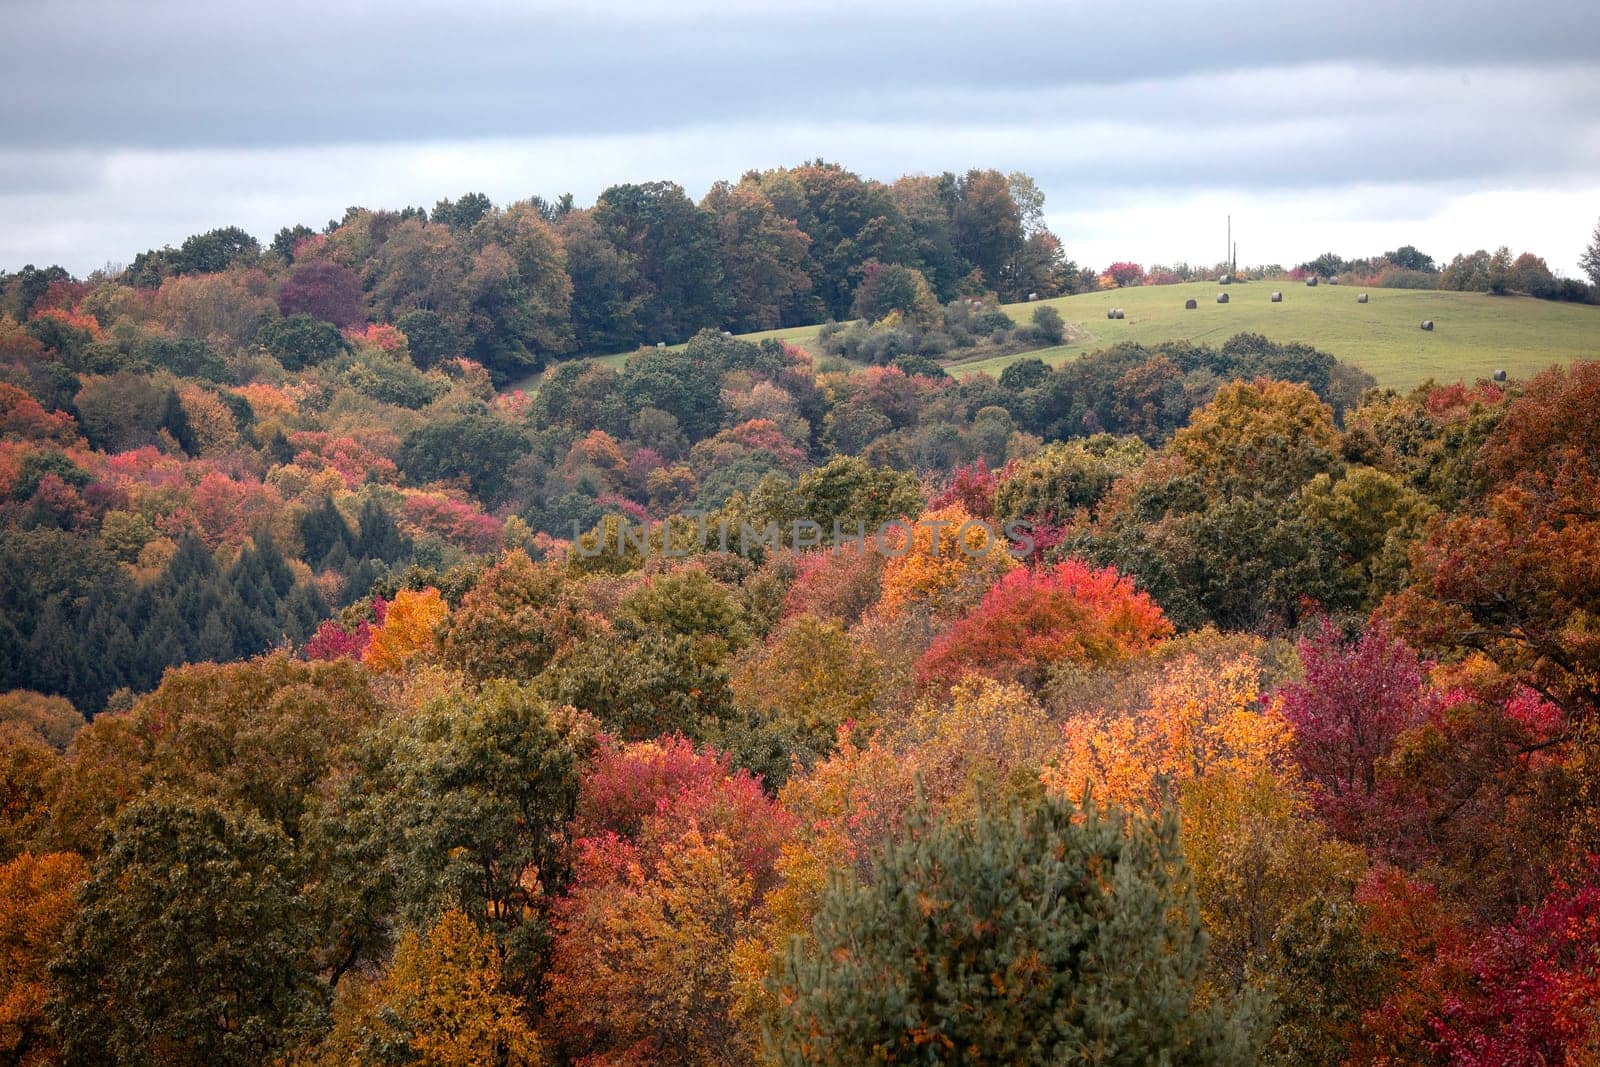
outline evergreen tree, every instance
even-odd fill
[[[863,882],[837,875],[825,893],[814,926],[815,947],[809,953],[797,942],[777,984],[784,1011],[768,1037],[769,1052],[781,1063],[942,1062],[1028,1064],[1229,1064],[1250,1062],[1255,1037],[1243,1012],[1233,1017],[1195,1000],[1205,941],[1179,845],[1176,820],[1153,822],[1107,809],[1046,798],[1007,817],[982,813],[966,823],[913,817],[904,840],[890,845]]]
[[[330,497],[323,497],[318,505],[303,516],[299,524],[303,547],[303,560],[320,569],[329,569],[328,556],[339,546],[347,552],[353,542],[353,536],[348,525]]]
[[[351,555],[358,560],[377,560],[387,564],[394,564],[406,559],[411,555],[413,548],[411,541],[397,526],[387,509],[375,499],[368,498],[363,505],[358,517],[359,534],[355,537]]]

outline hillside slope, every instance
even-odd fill
[[[945,364],[951,374],[998,373],[1006,364],[1034,355],[1053,365],[1080,354],[1125,341],[1149,343],[1178,339],[1217,345],[1239,332],[1257,332],[1276,342],[1305,342],[1372,373],[1382,385],[1406,389],[1428,379],[1472,381],[1502,368],[1514,377],[1531,375],[1553,363],[1600,357],[1600,307],[1477,293],[1358,288],[1285,282],[1246,282],[1223,287],[1211,282],[1132,288],[1006,305],[1003,309],[1017,322],[1026,322],[1038,306],[1054,306],[1082,338],[1072,344],[989,359]],[[774,336],[821,355],[816,325],[744,335],[752,341]],[[1121,306],[1127,318],[1108,321],[1106,310]],[[598,357],[616,366],[627,353]],[[1431,334],[1418,328],[1424,318],[1436,322]],[[1283,303],[1269,301],[1273,289],[1284,292]],[[1230,303],[1217,304],[1216,295],[1227,290]],[[1196,310],[1184,310],[1186,299],[1197,300]],[[1363,290],[1370,296],[1367,305],[1356,302]]]

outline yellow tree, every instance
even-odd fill
[[[1221,387],[1210,404],[1194,413],[1188,426],[1176,433],[1167,451],[1181,459],[1187,468],[1199,475],[1211,493],[1228,492],[1235,487],[1245,494],[1297,488],[1317,474],[1337,466],[1337,433],[1331,410],[1308,386],[1264,379],[1253,382],[1237,382]]]
[[[922,701],[898,732],[897,743],[902,750],[914,753],[925,798],[936,807],[966,815],[979,806],[995,806],[1038,791],[1040,771],[1059,742],[1058,729],[1038,702],[1022,686],[974,674],[967,676],[951,689],[948,699]]]
[[[430,587],[419,591],[401,590],[388,605],[383,623],[373,634],[363,659],[374,670],[399,673],[421,652],[432,647],[435,631],[448,615],[449,610],[437,589]]]
[[[1018,566],[999,532],[977,520],[959,502],[924,514],[909,526],[909,536],[904,528],[890,525],[884,535],[885,554],[889,557],[884,567],[879,611],[891,618],[918,602],[928,604],[938,615],[956,614],[976,601],[998,577]]]
[[[1365,866],[1361,848],[1333,840],[1310,813],[1293,778],[1263,770],[1245,773],[1226,769],[1185,783],[1181,802],[1181,838],[1209,940],[1208,961],[1214,976],[1230,988],[1238,988],[1270,959],[1274,934],[1283,922],[1317,896],[1349,899]]]
[[[494,937],[477,929],[461,911],[446,911],[424,937],[411,930],[403,936],[388,971],[374,983],[342,982],[333,1009],[333,1028],[328,1036],[309,1058],[313,1063],[422,1063],[450,1067],[496,1064],[505,1067],[534,1067],[543,1062],[539,1040],[525,1020],[522,1000],[506,990]]]
[[[49,986],[48,961],[54,956],[70,921],[77,913],[76,890],[88,877],[88,867],[81,856],[68,852],[36,856],[27,852],[0,867],[0,1060],[15,1064],[41,1064],[59,1061],[45,1011]]]
[[[872,650],[849,640],[842,623],[805,613],[787,619],[765,645],[752,650],[737,666],[731,680],[732,693],[740,704],[766,713],[809,740],[821,751],[830,746],[838,727],[848,722],[868,720],[880,685],[878,656]]]
[[[1214,667],[1191,655],[1170,665],[1151,692],[1145,707],[1130,713],[1088,714],[1069,720],[1064,729],[1064,744],[1053,765],[1043,775],[1048,788],[1076,798],[1088,787],[1101,799],[1157,805],[1186,783],[1218,770],[1249,774],[1286,766],[1290,733],[1276,699],[1262,696],[1261,665],[1253,656],[1241,655]]]

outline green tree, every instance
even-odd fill
[[[569,586],[564,569],[555,564],[535,565],[522,549],[514,549],[487,571],[461,602],[440,631],[443,661],[479,680],[493,678],[534,678],[569,644],[588,635],[599,623]]]
[[[1433,257],[1420,252],[1415,246],[1406,245],[1396,250],[1385,253],[1383,257],[1395,266],[1403,269],[1425,271],[1431,272],[1437,269]]]
[[[460,331],[435,311],[420,309],[405,313],[395,325],[406,335],[407,345],[414,363],[420,368],[426,370],[462,354],[465,347],[465,340]]]
[[[867,181],[838,165],[817,160],[797,168],[768,171],[759,178],[760,185],[781,216],[795,219],[800,229],[812,240],[806,269],[812,278],[812,294],[795,294],[785,312],[785,323],[814,321],[821,316],[844,318],[848,314],[861,265],[870,259],[916,266],[915,233],[899,210],[888,187],[874,181]]]
[[[919,270],[869,259],[860,269],[861,280],[856,289],[851,311],[855,317],[874,323],[893,312],[898,312],[908,320],[926,326],[933,326],[939,319],[939,305],[928,282]]]
[[[729,299],[729,325],[742,333],[778,327],[784,307],[802,298],[813,285],[804,268],[810,241],[793,219],[781,217],[770,200],[753,181],[732,185],[719,181],[700,203],[716,228],[724,287]]]
[[[260,244],[255,238],[239,227],[225,227],[187,238],[171,259],[176,273],[217,273],[238,265],[253,265],[261,253]]]
[[[998,486],[995,499],[996,514],[1003,520],[1020,519],[1041,520],[1056,524],[1067,524],[1079,510],[1093,509],[1116,480],[1142,465],[1151,452],[1138,437],[1118,439],[1106,433],[1089,438],[1051,445],[1009,468]]]
[[[559,239],[533,206],[524,203],[485,215],[474,224],[467,241],[474,254],[468,283],[471,299],[467,321],[470,357],[487,367],[500,385],[517,375],[541,368],[550,357],[570,350],[573,338],[570,322],[572,289]]]
[[[732,713],[727,671],[719,664],[707,663],[693,639],[679,634],[650,633],[634,641],[619,642],[614,635],[595,636],[576,645],[538,679],[537,687],[553,703],[570,705],[595,716],[610,733],[627,740],[641,740],[677,732],[696,739],[711,736]]]
[[[1042,306],[1036,309],[1032,317],[1034,339],[1045,345],[1060,345],[1065,337],[1065,323],[1059,311],[1050,306]]]
[[[637,264],[638,332],[634,340],[685,341],[699,329],[720,326],[725,313],[717,234],[709,216],[698,208],[674,182],[616,185],[602,193],[594,209],[594,219],[615,248],[632,256]]]
[[[80,895],[82,907],[52,968],[56,992],[49,1008],[68,1061],[137,1064],[256,1064],[269,1060],[294,1036],[311,1001],[310,938],[288,839],[255,817],[179,794],[155,793],[130,805],[113,824],[111,838]]]
[[[566,255],[573,290],[571,311],[577,349],[587,353],[617,352],[636,344],[642,339],[639,315],[643,300],[639,277],[639,255],[614,244],[592,210],[573,210],[560,217],[557,226]]]
[[[580,768],[595,750],[595,723],[586,715],[541,700],[530,688],[495,680],[474,691],[447,692],[417,712],[397,717],[370,736],[360,768],[309,836],[313,850],[330,857],[328,877],[319,888],[319,903],[345,930],[349,955],[369,957],[381,948],[392,912],[414,927],[427,927],[442,908],[457,908],[497,938],[505,955],[508,978],[522,993],[535,986],[546,939],[544,908],[566,883],[563,830],[575,811]]]
[[[458,327],[465,325],[470,290],[467,281],[472,268],[470,258],[457,234],[444,225],[431,225],[416,219],[408,219],[393,227],[368,268],[370,292],[377,320],[393,322],[410,310],[433,310]]]
[[[691,639],[704,663],[720,663],[747,641],[748,635],[739,606],[730,592],[699,567],[691,566],[666,574],[652,576],[645,584],[623,599],[616,614],[619,633],[640,638],[652,634],[680,635]]]
[[[987,285],[1006,299],[1015,299],[1026,294],[1016,292],[1014,268],[1023,250],[1025,237],[1022,212],[1013,198],[1011,184],[1002,173],[992,170],[972,170],[958,182],[959,197],[954,214],[956,249],[973,267],[981,271]]]
[[[337,327],[303,313],[296,313],[263,325],[256,340],[289,370],[299,370],[333,358],[346,350],[347,346]]]
[[[1510,292],[1515,283],[1513,262],[1509,248],[1503,245],[1498,248],[1490,259],[1487,270],[1488,287],[1490,292],[1502,295]]]
[[[1275,1001],[1277,1020],[1272,1036],[1262,1053],[1261,1063],[1290,1067],[1332,1066],[1349,1062],[1351,1038],[1359,1033],[1365,1013],[1378,1007],[1397,979],[1398,954],[1381,946],[1366,928],[1368,915],[1361,905],[1320,895],[1309,898],[1279,925],[1272,939],[1270,959],[1263,971]]]
[[[430,221],[448,226],[453,230],[466,231],[493,210],[493,204],[486,194],[475,192],[468,192],[454,202],[447,198],[439,200],[430,214]]]
[[[856,457],[838,457],[801,476],[795,489],[801,513],[821,526],[825,537],[831,537],[834,523],[838,522],[842,532],[855,535],[858,523],[863,524],[869,537],[875,534],[880,524],[892,519],[921,514],[923,495],[918,479],[911,474],[873,466]]]
[[[837,873],[824,893],[813,926],[814,950],[797,941],[774,984],[785,1009],[767,1037],[768,1053],[785,1064],[890,1062],[1171,1064],[1248,1063],[1256,1040],[1247,1011],[1197,1003],[1196,990],[1206,942],[1179,849],[1176,821],[1152,822],[1096,806],[1043,797],[1006,816],[981,812],[971,821],[934,821],[918,814],[860,882]]]
[[[418,484],[463,478],[477,498],[490,507],[500,504],[510,483],[510,468],[515,461],[532,450],[532,445],[522,433],[508,423],[488,415],[464,414],[431,421],[409,434],[402,444],[399,467]]]
[[[1589,277],[1593,285],[1600,288],[1600,222],[1597,222],[1591,241],[1581,256],[1578,263]]]
[[[620,392],[629,412],[637,412],[647,407],[654,407],[672,414],[692,443],[716,433],[722,416],[720,369],[707,360],[698,337],[686,349],[674,351],[649,349],[628,360],[620,379]]]

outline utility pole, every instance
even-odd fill
[[[1231,251],[1233,247],[1233,243],[1231,239],[1231,214],[1227,214],[1227,248],[1225,248],[1225,257],[1224,262],[1229,264],[1231,257]]]

